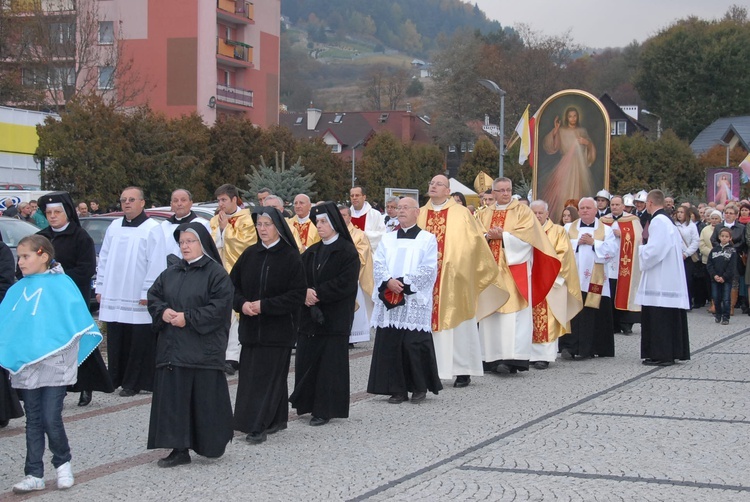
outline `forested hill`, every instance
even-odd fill
[[[478,6],[458,0],[283,0],[282,5],[282,14],[288,17],[295,24],[306,25],[309,34],[317,41],[323,41],[328,36],[372,37],[382,42],[385,46],[417,55],[434,48],[440,33],[449,36],[459,29],[480,30],[483,34],[502,30],[500,23],[488,19]]]

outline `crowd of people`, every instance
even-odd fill
[[[106,232],[96,268],[93,242],[77,222],[82,210],[64,191],[45,195],[38,203],[50,226],[19,246],[19,280],[15,285],[16,265],[1,243],[3,316],[21,325],[34,315],[42,337],[50,336],[41,353],[25,353],[21,330],[7,330],[0,340],[0,426],[22,414],[15,389],[22,389],[27,419],[58,424],[53,427],[27,428],[27,475],[13,490],[23,492],[44,489],[42,456],[46,433],[61,489],[73,485],[70,449],[61,423],[62,401],[67,387],[81,393],[79,405],[89,404],[92,391],[113,392],[125,397],[153,391],[147,447],[172,449],[157,465],[167,467],[191,463],[190,450],[205,457],[221,457],[235,430],[243,432],[249,444],[259,445],[287,427],[289,402],[298,415],[311,414],[309,425],[317,427],[350,415],[349,348],[375,335],[367,392],[387,396],[390,404],[419,403],[442,390],[444,380],[461,389],[486,372],[509,376],[531,369],[545,370],[559,358],[572,361],[615,356],[615,333],[632,334],[634,324],[640,323],[642,364],[667,367],[690,357],[687,311],[710,303],[718,322],[727,323],[736,304],[747,307],[743,261],[750,233],[736,218],[750,220],[750,206],[677,206],[659,190],[614,197],[605,191],[566,204],[559,224],[551,220],[548,202],[514,197],[511,179],[496,178],[476,211],[451,192],[448,178],[439,174],[430,181],[425,205],[407,196],[386,199],[384,216],[368,202],[364,186],[350,189],[351,206],[325,202],[314,204],[306,193],[294,197],[292,217],[284,215],[284,201],[267,189],[260,190],[256,207],[245,206],[235,185],[223,185],[214,191],[219,207],[210,222],[195,215],[189,190],[175,189],[171,199],[172,217],[160,222],[146,215],[143,190],[128,186],[119,197],[124,216],[113,221]],[[54,270],[70,278],[79,303],[66,307],[74,323],[58,323],[60,304],[43,311],[13,308],[22,296],[28,304],[33,280]],[[99,330],[90,324],[85,304],[94,270],[100,321],[106,322],[107,367],[97,349]],[[233,411],[226,377],[240,371]],[[35,388],[54,397],[54,406],[38,408]],[[294,387],[290,393],[286,383],[294,351]],[[52,374],[43,367],[64,362],[65,370]]]

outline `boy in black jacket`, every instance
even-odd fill
[[[706,266],[710,279],[711,277],[712,296],[715,304],[715,322],[726,326],[729,322],[731,302],[730,298],[733,279],[737,272],[737,254],[732,244],[732,236],[731,231],[727,228],[722,228],[718,235],[720,244],[714,247],[709,255]]]

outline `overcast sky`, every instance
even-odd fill
[[[591,48],[624,47],[634,40],[642,42],[676,20],[693,15],[705,19],[721,18],[732,4],[748,6],[750,0],[567,0],[560,1],[544,0],[469,0],[477,3],[490,19],[499,21],[503,27],[523,23],[547,35],[560,35],[570,28],[574,42]]]

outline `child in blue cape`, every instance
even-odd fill
[[[54,248],[47,238],[37,234],[24,237],[17,246],[18,265],[25,277],[11,287],[0,305],[0,317],[5,328],[0,332],[0,366],[10,371],[12,387],[20,390],[26,414],[26,438],[27,450],[24,479],[12,487],[15,493],[24,493],[45,489],[43,460],[46,434],[52,455],[52,464],[56,468],[58,489],[70,488],[74,482],[70,461],[72,457],[62,418],[63,400],[67,386],[76,383],[78,366],[103,339],[75,284],[54,261]]]

